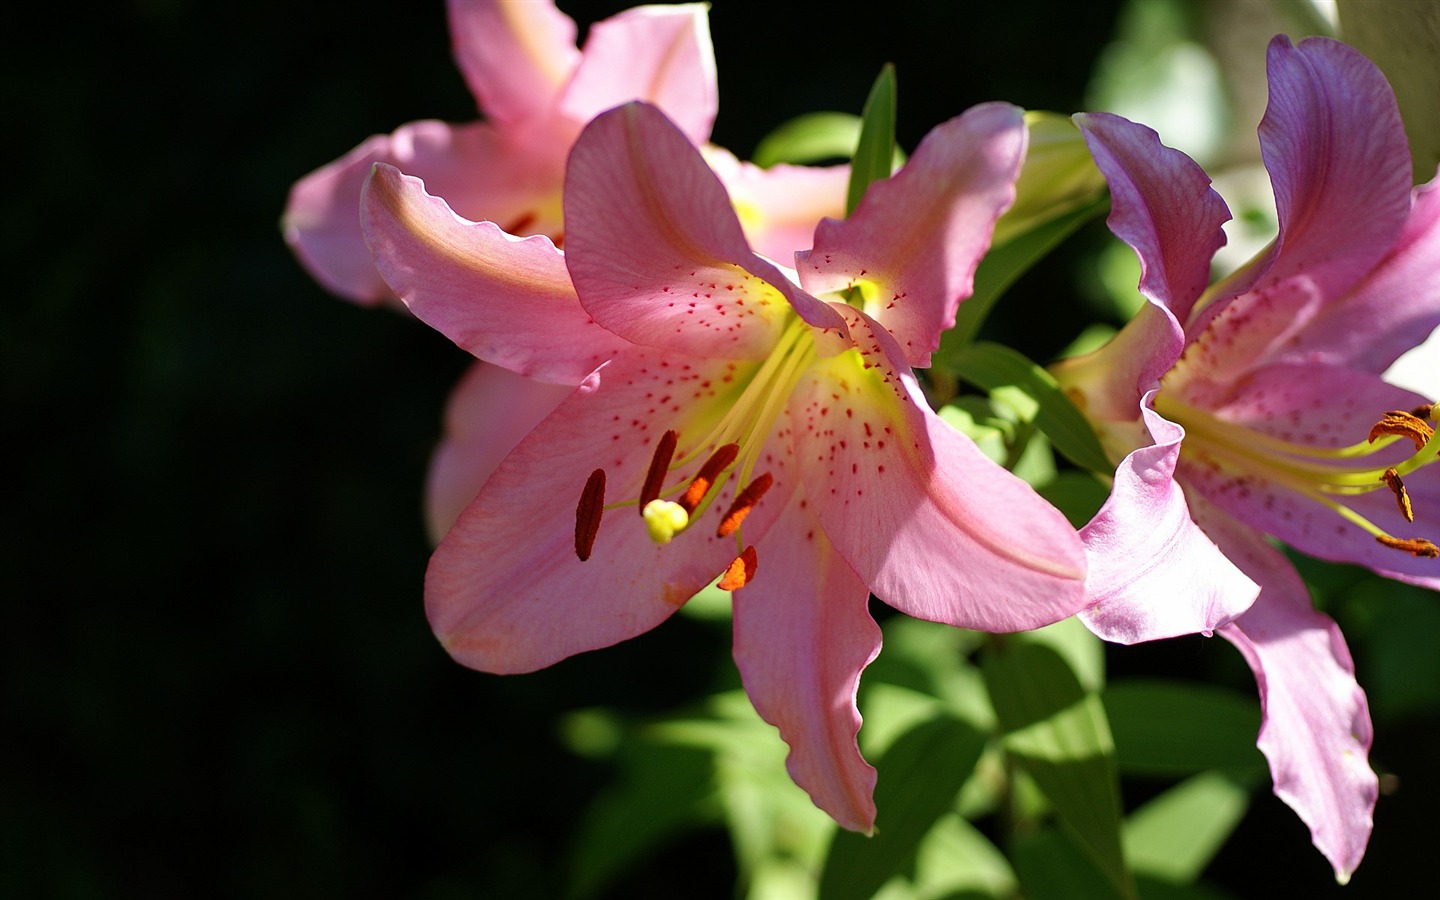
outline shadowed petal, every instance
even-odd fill
[[[291,189],[282,223],[285,238],[309,273],[329,291],[368,305],[395,297],[375,267],[361,230],[360,199],[363,184],[376,162],[393,165],[423,180],[464,216],[494,219],[504,225],[525,226],[524,233],[558,233],[560,228],[559,187],[563,163],[563,146],[551,153],[516,150],[500,132],[485,122],[457,127],[432,120],[404,125],[392,134],[374,136],[340,159],[302,178]]]
[[[468,222],[451,211],[444,201],[427,193],[422,181],[380,164],[366,184],[363,201],[365,231],[379,271],[415,315],[482,360],[543,380],[574,384],[625,346],[625,342],[595,325],[577,301],[561,255],[547,238],[515,239],[493,224]]]
[[[546,383],[520,376],[500,367],[476,361],[456,385],[447,402],[444,415],[444,433],[431,458],[425,489],[425,518],[432,541],[438,542],[506,455],[573,390],[570,386]]]
[[[1072,526],[1025,483],[988,459],[977,447],[931,412],[897,345],[882,327],[851,309],[849,326],[859,348],[818,362],[797,388],[790,405],[795,448],[809,502],[835,547],[880,599],[914,617],[988,631],[1032,629],[1072,615],[1086,604],[1084,551]]]
[[[763,544],[756,580],[734,594],[734,655],[745,688],[760,716],[777,727],[791,749],[786,766],[793,780],[809,793],[814,803],[847,829],[870,832],[876,812],[872,797],[877,773],[861,756],[856,740],[861,718],[855,703],[860,674],[880,650],[881,633],[867,611],[868,588],[832,547],[806,507],[801,492],[796,492]]]
[[[795,287],[777,267],[752,253],[724,188],[692,144],[654,107],[634,102],[601,115],[586,127],[571,153],[565,188],[566,262],[583,306],[601,326],[635,343],[695,356],[752,359],[767,356],[788,320],[791,307],[810,323],[843,330],[843,322],[829,307]]]
[[[1218,632],[1239,649],[1257,678],[1264,717],[1257,744],[1269,762],[1275,792],[1309,826],[1314,844],[1331,863],[1340,882],[1345,882],[1362,859],[1372,826],[1372,814],[1378,792],[1378,780],[1366,762],[1373,734],[1365,695],[1355,680],[1353,663],[1340,630],[1332,619],[1314,610],[1304,584],[1289,563],[1257,533],[1200,504],[1193,505],[1197,519],[1229,558],[1261,585],[1262,592],[1250,610]]]
[[[1168,310],[1180,324],[1188,320],[1193,304],[1209,284],[1210,262],[1216,250],[1226,242],[1221,226],[1231,215],[1201,168],[1181,152],[1163,146],[1153,130],[1108,113],[1089,113],[1072,117],[1081,129],[1094,158],[1110,186],[1111,210],[1107,222],[1112,232],[1136,250],[1141,262],[1140,292],[1149,300]]]
[[[576,123],[585,123],[606,110],[630,100],[645,100],[665,110],[692,142],[699,144],[708,140],[718,107],[718,89],[713,51],[708,25],[707,4],[694,3],[671,6],[648,6],[633,8],[590,27],[581,61],[559,99],[559,110]]]
[[[724,365],[706,371],[685,360],[638,349],[599,368],[514,448],[461,514],[433,554],[426,578],[426,610],[433,630],[455,659],[470,667],[497,673],[533,671],[579,652],[615,644],[656,626],[720,573],[736,554],[733,540],[720,539],[707,527],[694,528],[663,547],[652,542],[634,503],[604,512],[590,558],[582,563],[575,550],[577,504],[589,476],[597,467],[606,470],[605,504],[637,500],[657,440],[666,427],[678,427],[683,437],[691,431],[682,418],[667,422],[656,413],[654,391],[669,380],[676,393],[696,390],[704,380],[718,380]],[[765,530],[764,503],[746,523],[747,537],[758,542]],[[728,486],[713,505],[723,511],[734,495]]]
[[[449,0],[447,8],[456,62],[481,109],[491,120],[512,125],[547,114],[555,97],[580,60],[575,23],[548,0],[509,3],[502,0]]]
[[[1117,469],[1111,495],[1097,515],[1080,531],[1090,565],[1086,585],[1094,603],[1079,615],[1091,632],[1106,640],[1125,644],[1195,633],[1207,635],[1251,606],[1260,588],[1224,556],[1192,520],[1183,490],[1173,477],[1184,431],[1146,407],[1142,410],[1154,443],[1131,452]]]
[[[811,247],[816,226],[823,217],[843,217],[850,172],[848,165],[817,167],[777,164],[765,169],[739,160],[729,152],[712,145],[701,148],[706,161],[722,181],[736,210],[750,244],[758,254],[786,266],[793,264],[794,253]]]
[[[804,288],[815,296],[838,292],[867,281],[875,296],[866,298],[865,311],[894,335],[912,366],[927,367],[943,331],[954,325],[957,305],[972,292],[975,269],[990,244],[995,222],[1015,199],[1015,183],[1024,158],[1027,135],[1020,109],[1007,104],[991,103],[977,106],[930,131],[905,166],[891,178],[872,184],[857,209],[847,220],[824,219],[816,230],[813,250],[797,256],[797,268]]]

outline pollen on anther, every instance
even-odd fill
[[[582,562],[588,560],[598,533],[603,513],[606,477],[603,469],[596,469],[590,475],[582,491],[576,510],[576,521],[574,538],[576,555]]]
[[[772,485],[773,477],[768,473],[763,473],[742,490],[726,512],[716,533],[716,537],[725,538],[736,532],[754,507]]]
[[[708,493],[718,476],[738,457],[740,447],[732,443],[720,446],[705,463],[677,502],[688,513],[693,512]]]
[[[1422,450],[1434,434],[1434,430],[1425,419],[1405,411],[1394,410],[1386,412],[1379,422],[1372,427],[1368,439],[1373,444],[1380,436],[1397,436],[1409,438],[1417,451]]]
[[[1407,552],[1416,557],[1429,558],[1440,557],[1440,548],[1429,540],[1422,538],[1399,539],[1386,535],[1377,535],[1376,540],[1383,545],[1395,549]]]
[[[721,590],[732,592],[745,586],[753,580],[757,566],[757,557],[754,545],[746,547],[730,564],[722,577],[716,585]]]
[[[1414,521],[1413,507],[1403,482],[1395,468],[1391,467],[1385,470],[1380,479],[1384,482],[1395,495],[1400,512],[1409,523]]]

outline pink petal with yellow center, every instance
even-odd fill
[[[720,490],[706,517],[662,547],[650,540],[636,503],[658,440],[665,429],[677,429],[684,453],[741,391],[743,379],[724,380],[735,364],[692,360],[637,348],[599,368],[513,449],[461,514],[433,554],[426,578],[426,608],[431,626],[453,657],[469,667],[497,673],[532,671],[582,651],[608,646],[651,629],[722,572],[737,554],[736,540],[716,537],[715,528],[734,495],[733,480]],[[588,560],[580,561],[575,546],[578,501],[590,475],[598,467],[606,472],[605,504],[631,503],[604,511]],[[784,469],[785,459],[764,456],[760,463],[775,473],[776,483],[745,523],[745,540],[759,543],[795,485]]]
[[[730,199],[695,147],[656,108],[635,102],[603,114],[586,127],[570,156],[565,191],[566,261],[581,303],[598,324],[630,341],[688,355],[753,360],[770,354],[793,309],[812,324],[844,330],[843,321],[826,305],[803,293],[774,265],[755,255],[749,248]]]
[[[818,296],[869,283],[875,297],[866,299],[865,311],[892,332],[912,366],[927,367],[943,331],[953,326],[958,304],[972,293],[975,268],[990,245],[995,222],[1015,199],[1015,181],[1024,158],[1027,135],[1020,109],[1007,104],[991,103],[977,106],[930,131],[905,166],[890,179],[872,184],[858,208],[846,220],[825,219],[816,230],[813,250],[797,256],[797,271],[806,290]]]
[[[808,499],[832,544],[881,600],[913,616],[988,632],[1031,629],[1070,616],[1085,606],[1085,554],[1073,527],[1025,483],[987,458],[974,445],[931,412],[894,339],[883,328],[854,309],[847,312],[857,348],[817,362],[797,387],[790,406],[795,449]]]
[[[606,110],[630,100],[644,100],[664,109],[692,142],[699,144],[708,140],[718,107],[718,89],[713,51],[708,25],[707,4],[636,7],[591,26],[581,60],[559,98],[558,111],[576,123],[585,123]]]
[[[377,165],[363,196],[364,225],[376,265],[391,287],[415,315],[482,360],[540,380],[574,384],[627,345],[594,324],[576,299],[561,255],[547,238],[516,239],[490,223],[472,223],[455,214],[442,199],[426,193],[423,182],[384,165]]]
[[[576,47],[576,24],[547,0],[448,0],[447,9],[456,61],[481,110],[492,120],[510,126],[547,115],[559,91],[571,75],[582,56]]]
[[[1228,556],[1262,587],[1254,606],[1218,632],[1240,650],[1256,677],[1264,716],[1257,744],[1269,762],[1276,795],[1292,808],[1309,828],[1316,848],[1332,863],[1338,880],[1345,882],[1361,861],[1372,827],[1372,815],[1378,793],[1378,780],[1367,761],[1373,735],[1366,696],[1355,680],[1353,662],[1341,632],[1333,620],[1313,609],[1307,590],[1292,566],[1259,534],[1198,502],[1191,507],[1198,521]]]
[[[570,386],[546,383],[520,376],[500,367],[479,362],[473,364],[451,392],[444,412],[444,433],[432,456],[425,488],[425,517],[430,538],[437,543],[507,454],[573,390]]]
[[[791,749],[786,766],[793,780],[809,793],[814,803],[847,829],[864,832],[872,830],[876,813],[872,795],[877,773],[861,756],[856,739],[861,720],[855,701],[861,672],[879,653],[882,634],[866,608],[870,591],[832,546],[797,491],[764,541],[755,582],[734,594],[734,655],[745,688],[761,717],[777,727]]]
[[[764,169],[739,159],[721,148],[707,145],[701,149],[704,157],[726,188],[750,244],[758,254],[786,266],[793,265],[795,252],[812,247],[816,226],[824,217],[839,218],[844,216],[850,170],[848,165],[814,167],[779,164]]]
[[[1091,631],[1105,640],[1127,644],[1194,633],[1209,634],[1250,607],[1260,588],[1224,556],[1192,520],[1184,493],[1173,477],[1184,431],[1146,407],[1142,410],[1154,444],[1133,451],[1117,468],[1113,489],[1105,505],[1080,532],[1090,561],[1087,587],[1093,602],[1079,617]]]

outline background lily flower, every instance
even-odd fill
[[[684,133],[651,106],[631,104],[599,116],[582,134],[571,155],[565,188],[566,251],[544,237],[514,238],[492,223],[466,221],[412,177],[378,166],[366,189],[364,224],[379,270],[414,313],[476,355],[524,375],[579,383],[496,467],[437,548],[426,577],[427,614],[442,642],[459,662],[489,672],[525,672],[637,635],[660,623],[723,572],[722,586],[734,590],[735,659],[754,705],[791,746],[788,770],[820,807],[848,829],[872,829],[874,770],[859,756],[855,694],[860,673],[879,651],[880,635],[865,606],[870,591],[912,616],[997,632],[1030,628],[1069,616],[1083,604],[1084,553],[1074,532],[1055,510],[931,412],[910,369],[961,301],[997,218],[1012,200],[1026,137],[1019,109],[999,104],[978,107],[932,131],[896,178],[875,185],[850,221],[823,223],[797,277],[752,251],[730,196]]]
[[[1143,127],[1103,113],[1077,117],[1112,191],[1111,229],[1140,256],[1145,308],[1112,342],[1093,355],[1058,365],[1056,375],[1086,412],[1118,466],[1112,497],[1085,530],[1095,605],[1081,616],[1096,634],[1122,643],[1214,629],[1238,647],[1257,677],[1265,716],[1258,743],[1270,763],[1276,793],[1298,813],[1343,883],[1361,860],[1369,836],[1378,783],[1366,760],[1372,737],[1368,709],[1342,635],[1333,620],[1313,609],[1303,582],[1266,535],[1320,558],[1360,564],[1391,578],[1440,589],[1440,472],[1430,400],[1385,383],[1379,373],[1440,326],[1440,195],[1435,182],[1412,190],[1405,134],[1389,86],[1368,59],[1337,41],[1316,37],[1295,45],[1280,35],[1269,46],[1270,103],[1260,127],[1261,151],[1275,190],[1281,232],[1270,248],[1225,281],[1205,290],[1206,270],[1228,213],[1197,166]]]

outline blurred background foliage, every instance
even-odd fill
[[[395,313],[360,309],[326,295],[293,263],[276,226],[290,183],[372,134],[418,118],[473,119],[473,104],[452,64],[441,3],[256,3],[239,8],[181,0],[133,0],[88,8],[50,3],[6,31],[3,79],[14,178],[1,217],[11,296],[0,308],[0,359],[7,466],[0,667],[6,764],[0,770],[0,892],[9,897],[655,897],[808,896],[817,877],[830,895],[996,896],[1053,891],[1032,874],[1074,863],[1076,823],[1046,824],[1047,738],[1006,720],[1004,667],[1054,672],[1076,703],[1109,711],[1108,733],[1085,731],[1119,777],[1124,848],[1145,896],[1419,896],[1427,890],[1439,783],[1432,750],[1440,741],[1440,609],[1433,594],[1380,581],[1350,568],[1299,560],[1320,601],[1344,626],[1373,709],[1382,793],[1368,857],[1342,891],[1295,816],[1272,796],[1252,740],[1258,715],[1250,673],[1229,646],[1197,637],[1126,649],[1046,634],[998,643],[877,613],[888,645],[865,679],[863,748],[881,768],[882,842],[841,841],[821,872],[832,831],[782,773],[783,748],[737,693],[724,609],[702,604],[647,636],[525,677],[494,678],[457,667],[432,640],[419,604],[428,547],[419,510],[420,486],[447,392],[466,361],[443,337]],[[1004,99],[1035,109],[1174,110],[1156,86],[1180,84],[1193,107],[1162,135],[1223,172],[1249,160],[1266,39],[1327,28],[1304,4],[1132,2],[888,3],[842,14],[836,4],[715,2],[711,14],[723,98],[714,140],[745,156],[779,124],[817,109],[856,113],[883,62],[897,67],[899,146],[909,151],[929,127],[981,100]],[[1093,323],[1122,323],[1135,279],[1094,220],[1012,286],[980,334],[1046,363]],[[1025,423],[1024,402],[969,398],[952,412],[1002,448]],[[937,805],[901,773],[951,760],[955,789]],[[928,809],[925,841],[885,822],[886,807]],[[560,2],[583,26],[627,4]],[[1022,819],[1037,826],[996,858],[995,832]],[[1084,893],[1097,868],[1081,858],[1060,890]],[[1263,236],[1264,203],[1236,209]],[[1201,874],[1211,894],[1166,893]],[[909,873],[905,884],[873,882],[886,865]],[[1004,811],[995,806],[994,783],[1014,785]],[[983,738],[999,726],[1009,755]],[[1089,847],[1091,862],[1120,850]]]

